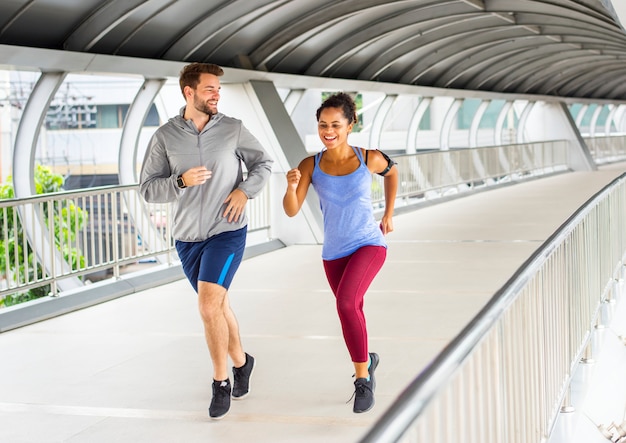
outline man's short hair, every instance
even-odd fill
[[[181,90],[184,97],[184,88],[188,86],[195,90],[200,80],[200,74],[206,73],[221,77],[224,73],[223,69],[217,65],[209,63],[202,63],[196,62],[187,65],[180,71],[179,82]]]

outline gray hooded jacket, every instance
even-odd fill
[[[192,121],[183,119],[184,111],[182,107],[180,115],[172,118],[155,132],[148,145],[140,175],[140,193],[147,202],[154,203],[174,202],[172,234],[174,239],[191,242],[202,241],[222,232],[237,230],[247,225],[248,219],[246,213],[237,221],[230,222],[222,215],[226,207],[224,201],[233,190],[240,189],[251,199],[262,190],[270,175],[273,161],[258,141],[244,126],[240,120],[216,113],[200,133]],[[203,165],[212,172],[212,177],[202,185],[180,189],[176,182],[178,176],[191,168]],[[243,179],[242,163],[247,167],[247,179]]]

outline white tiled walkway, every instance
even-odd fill
[[[217,423],[206,418],[210,394],[211,367],[191,287],[182,280],[49,320],[0,334],[0,443],[91,443],[300,442],[341,443],[357,441],[421,369],[465,326],[497,289],[501,287],[528,256],[580,205],[623,171],[622,165],[596,172],[566,174],[497,189],[396,216],[394,233],[390,234],[388,260],[365,299],[371,349],[382,356],[377,375],[376,406],[369,413],[354,415],[349,400],[353,390],[353,369],[343,342],[331,294],[324,278],[318,245],[297,245],[245,260],[231,288],[231,302],[240,322],[243,345],[258,359],[249,397],[233,404],[229,415]]]

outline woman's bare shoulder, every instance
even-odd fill
[[[299,169],[302,171],[304,170],[308,170],[312,171],[314,167],[314,156],[310,156],[305,158],[301,161],[299,165]]]

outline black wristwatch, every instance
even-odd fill
[[[179,175],[176,180],[177,186],[181,189],[183,189],[187,187],[183,179],[182,175]]]

